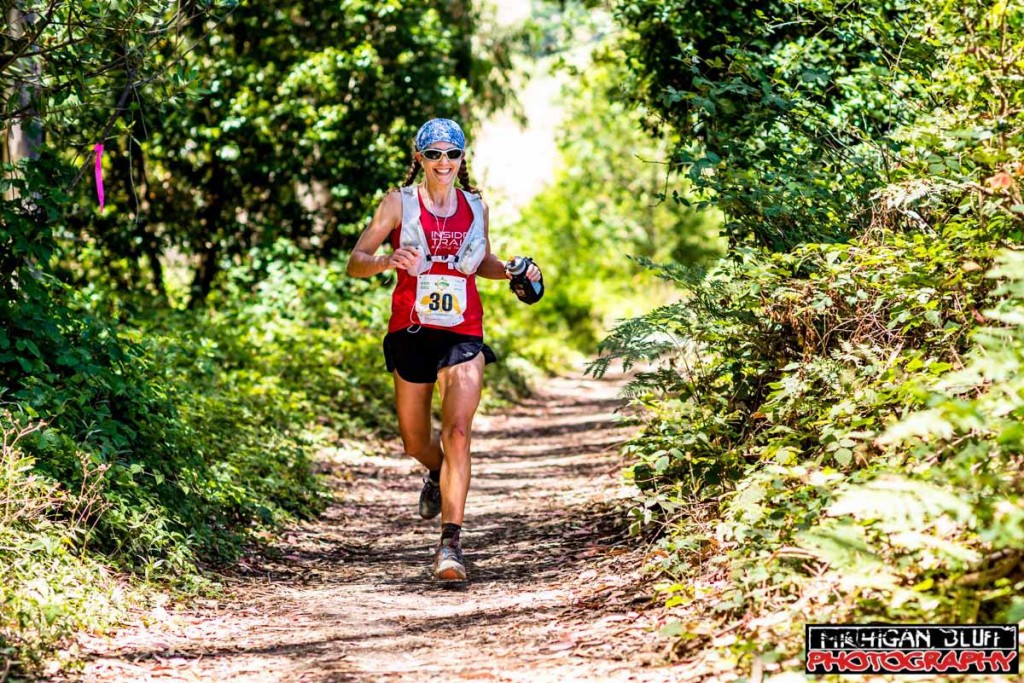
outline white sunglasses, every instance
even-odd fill
[[[464,155],[464,150],[456,148],[445,150],[430,148],[420,152],[425,159],[432,161],[440,160],[443,155],[452,161],[459,160]]]

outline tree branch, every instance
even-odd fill
[[[38,28],[31,37],[24,37],[24,43],[20,52],[14,54],[0,68],[0,74],[12,63],[25,56],[28,51],[37,43],[39,38],[52,21],[55,10],[61,0],[52,0],[50,5],[46,10],[38,25]],[[13,29],[13,23],[7,27]],[[24,13],[23,16],[22,23],[24,23]]]

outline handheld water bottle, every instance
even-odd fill
[[[528,269],[534,262],[531,258],[517,256],[507,262],[505,267],[510,276],[510,288],[520,301],[532,305],[541,299],[544,293],[543,277],[534,283],[525,275]]]

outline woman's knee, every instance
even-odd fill
[[[447,442],[467,442],[470,436],[471,420],[467,419],[457,419],[443,426],[442,431],[442,438]]]
[[[425,436],[421,435],[407,437],[403,435],[402,440],[405,454],[416,458],[421,455],[425,455],[430,448],[431,444],[431,439],[429,435]]]

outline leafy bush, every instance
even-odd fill
[[[659,569],[689,579],[665,587],[672,605],[694,600],[727,615],[774,613],[773,626],[751,625],[732,652],[744,658],[771,640],[795,655],[803,622],[811,621],[931,621],[1020,620],[1024,612],[1012,596],[1021,588],[1020,558],[1014,549],[1021,517],[1016,382],[1020,263],[1005,255],[993,274],[1005,279],[998,288],[984,275],[1000,247],[1018,247],[1023,224],[1019,184],[1020,100],[991,94],[1015,92],[1021,66],[1007,49],[1024,32],[1024,12],[1007,4],[922,2],[848,5],[798,1],[694,8],[696,19],[656,13],[663,3],[620,2],[623,19],[638,32],[627,37],[627,49],[638,60],[633,87],[678,130],[693,130],[701,147],[684,159],[692,181],[707,191],[706,201],[723,209],[732,245],[727,259],[706,274],[668,264],[657,268],[685,291],[683,300],[621,324],[603,344],[597,372],[613,360],[654,363],[632,386],[637,401],[650,407],[644,431],[628,448],[638,458],[631,474],[640,486],[634,529],[666,531]],[[654,64],[671,52],[681,59]]]
[[[6,388],[3,399],[20,422],[39,419],[44,423],[21,438],[5,485],[18,488],[24,513],[3,526],[9,554],[18,561],[6,583],[5,648],[18,667],[33,668],[61,638],[95,617],[88,601],[105,599],[104,566],[113,565],[143,578],[169,580],[186,589],[201,583],[200,565],[232,560],[252,531],[272,527],[294,516],[312,517],[327,501],[311,470],[311,451],[335,438],[357,438],[380,425],[391,393],[384,374],[367,372],[379,364],[379,333],[366,331],[382,324],[371,303],[359,301],[366,287],[347,278],[339,264],[326,267],[288,253],[275,254],[258,281],[251,268],[238,270],[220,308],[191,312],[146,308],[95,286],[86,294],[76,293],[45,272],[57,248],[27,222],[10,221],[0,235],[22,252],[8,262],[3,284],[10,294],[0,305],[0,375]],[[119,331],[95,316],[96,302],[126,318]],[[79,503],[68,491],[78,492],[91,502]],[[44,570],[42,552],[55,563]],[[65,578],[69,593],[61,597]]]
[[[1024,586],[1020,549],[1024,533],[1024,481],[1020,477],[1024,442],[1024,390],[1024,338],[1020,322],[1024,321],[1024,259],[1019,252],[1006,252],[989,275],[1000,280],[995,305],[984,313],[988,324],[975,330],[965,367],[927,382],[928,394],[921,409],[888,426],[876,442],[884,450],[885,464],[901,477],[879,477],[841,487],[828,511],[829,517],[807,534],[810,543],[844,528],[855,530],[865,538],[886,536],[892,540],[889,546],[855,547],[847,562],[873,561],[881,567],[874,576],[886,591],[879,598],[891,596],[901,602],[928,601],[949,618],[968,622],[990,620],[1024,620],[1024,603],[1018,597]],[[916,588],[908,595],[906,585]]]
[[[1015,281],[994,291],[979,266],[990,247],[952,249],[948,243],[895,233],[845,245],[806,245],[789,254],[749,252],[696,280],[680,269],[662,266],[661,272],[690,288],[687,298],[621,325],[604,343],[597,371],[613,360],[657,365],[638,372],[629,393],[647,409],[643,430],[625,449],[637,459],[629,474],[640,489],[632,516],[634,533],[665,532],[658,569],[683,582],[670,593],[674,604],[698,599],[684,586],[714,584],[704,599],[718,611],[743,613],[786,610],[785,600],[812,600],[815,619],[966,621],[1021,618],[1013,598],[1020,586],[1013,545],[1020,517],[1019,446],[1014,384],[1017,364],[1015,330],[1002,328],[968,334],[977,315],[1007,322],[1019,315],[1020,300],[1006,299],[995,312],[978,313],[985,301],[1020,290]],[[819,602],[821,586],[828,586],[836,600]],[[797,624],[809,619],[805,613],[794,615]],[[957,387],[944,396],[935,389]],[[982,349],[969,352],[973,339]]]
[[[55,480],[77,486],[78,451],[85,451],[98,464],[106,465],[103,494],[109,506],[96,522],[95,544],[130,565],[144,566],[151,560],[170,561],[181,571],[190,561],[188,547],[221,556],[221,546],[230,536],[227,530],[269,513],[261,508],[285,504],[307,514],[318,506],[298,493],[312,484],[306,458],[299,453],[297,436],[287,436],[296,411],[272,392],[267,377],[240,374],[211,383],[207,395],[194,392],[216,367],[210,347],[196,340],[198,352],[176,367],[174,355],[187,346],[180,341],[154,337],[134,343],[89,315],[87,304],[53,279],[30,300],[4,306],[5,330],[0,337],[2,371],[8,390],[6,397],[31,415],[43,416],[48,426],[24,440],[23,448],[39,457],[38,470]],[[283,480],[267,478],[275,470]]]
[[[35,472],[35,461],[21,450],[20,443],[42,426],[3,410],[0,414],[0,533],[0,669],[5,677],[10,673],[37,674],[52,646],[83,627],[97,627],[108,624],[122,612],[127,600],[103,564],[89,554],[79,551],[92,534],[91,524],[105,504],[100,495],[105,467],[94,465],[87,454],[79,453],[81,485],[73,490]]]

